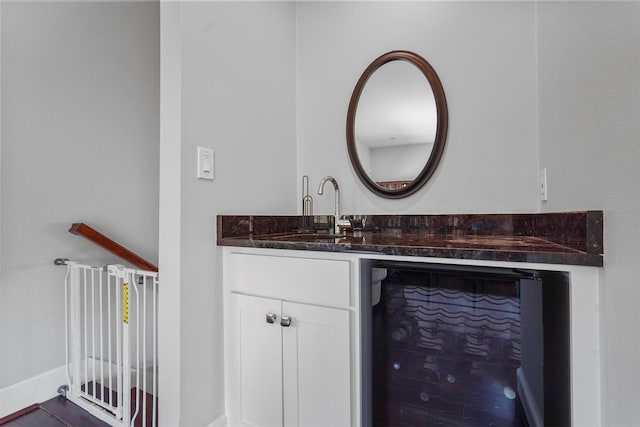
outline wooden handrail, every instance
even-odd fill
[[[69,230],[70,233],[82,236],[90,240],[105,249],[125,260],[131,264],[141,269],[156,272],[158,271],[158,267],[151,263],[99,232],[84,223],[74,223]]]

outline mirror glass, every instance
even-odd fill
[[[447,109],[442,86],[435,72],[423,58],[411,52],[393,51],[379,57],[366,69],[355,88],[351,100],[347,121],[347,142],[352,163],[356,172],[364,184],[377,194],[392,198],[405,197],[419,189],[433,173],[443,151],[447,125]]]

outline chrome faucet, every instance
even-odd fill
[[[340,229],[338,226],[341,217],[340,210],[340,198],[339,187],[337,182],[334,177],[329,176],[325,176],[321,181],[318,190],[318,195],[324,195],[324,187],[327,181],[329,181],[333,184],[335,196],[335,201],[334,224],[334,232],[340,233]]]

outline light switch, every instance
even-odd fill
[[[197,178],[201,179],[210,180],[214,180],[214,150],[202,147],[197,147]]]

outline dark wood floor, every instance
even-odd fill
[[[18,418],[0,420],[0,424],[4,427],[109,427],[108,424],[98,419],[61,396],[58,396],[45,402],[27,409],[26,413],[17,417]]]

